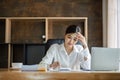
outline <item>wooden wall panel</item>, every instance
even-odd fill
[[[102,43],[103,42],[102,39],[102,0],[9,0],[1,0],[0,3],[0,17],[34,17],[32,16],[41,17],[78,17],[88,17],[88,39],[89,47],[96,46],[103,46]]]

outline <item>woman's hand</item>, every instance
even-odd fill
[[[50,63],[50,67],[54,69],[60,66],[59,62],[57,61],[58,62],[53,62],[51,65]]]
[[[82,44],[84,49],[87,48],[87,44],[84,36],[79,32],[77,34],[78,39]]]
[[[78,34],[77,32],[78,39],[82,44],[84,49],[87,48],[87,44],[85,38],[82,34],[78,32]],[[87,61],[88,58],[84,56],[84,61]]]

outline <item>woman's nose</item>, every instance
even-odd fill
[[[73,39],[70,39],[70,43],[73,43]]]

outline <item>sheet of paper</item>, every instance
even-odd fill
[[[59,71],[71,71],[71,68],[60,68]]]
[[[21,70],[26,71],[34,71],[38,70],[38,65],[34,64],[36,65],[23,65],[21,69]]]

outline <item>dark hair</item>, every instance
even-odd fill
[[[67,27],[65,34],[73,33],[80,32],[81,32],[81,30],[79,26],[75,25],[71,25]]]

